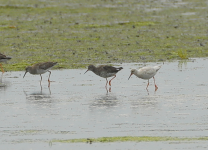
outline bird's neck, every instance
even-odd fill
[[[140,78],[141,78],[142,74],[141,70],[136,70],[135,73],[136,76]]]
[[[98,75],[98,70],[94,65],[91,70],[93,72]]]
[[[37,70],[32,67],[31,66],[28,70],[28,72],[32,74],[36,74],[37,72]]]

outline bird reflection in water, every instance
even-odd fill
[[[90,104],[90,107],[107,107],[107,108],[111,107],[115,107],[118,103],[118,101],[116,95],[108,94],[104,95],[96,96],[95,100]]]
[[[2,84],[3,74],[3,73],[2,71],[0,82],[0,84]]]
[[[4,90],[5,91],[7,87],[6,84],[5,84],[0,81],[0,90]]]
[[[108,90],[107,86],[105,86],[106,92],[107,92],[106,95],[110,92],[111,92],[111,88],[110,86]]]
[[[143,96],[145,97],[140,97],[133,100],[131,100],[131,108],[137,112],[142,113],[150,114],[158,109],[158,104],[157,97],[153,96]]]
[[[27,94],[24,90],[25,96],[26,94],[26,99],[31,100],[41,100],[46,99],[46,100],[51,98],[51,93],[50,86],[48,87],[49,93],[49,94],[44,93],[43,90],[41,83],[40,81],[40,88],[41,90],[37,92],[32,92],[31,94]]]
[[[28,104],[34,104],[39,108],[37,109],[42,108],[47,108],[52,106],[53,104],[53,100],[50,94],[43,93],[42,91],[38,92],[33,92],[28,94],[24,91],[27,101]]]
[[[11,85],[11,83],[7,81],[8,82],[2,82],[2,80],[0,80],[0,91],[4,91],[8,88],[7,87]]]

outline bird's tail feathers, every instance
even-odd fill
[[[161,65],[159,66],[154,66],[154,67],[156,70],[157,71],[163,66]]]
[[[116,69],[120,70],[119,71],[123,69],[123,67],[120,67]]]

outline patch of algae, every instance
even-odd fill
[[[127,136],[123,137],[103,137],[99,138],[85,139],[76,139],[62,140],[56,139],[51,141],[51,142],[68,143],[75,143],[90,142],[88,141],[95,142],[130,142],[128,141],[135,142],[150,142],[167,141],[191,141],[204,140],[208,140],[208,137],[191,138],[187,137],[156,137],[146,136],[138,137]]]

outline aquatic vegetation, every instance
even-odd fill
[[[186,50],[182,49],[178,49],[178,56],[182,59],[188,59],[187,52]]]
[[[110,142],[130,142],[128,141],[137,142],[149,142],[166,141],[191,141],[204,140],[208,140],[208,137],[200,137],[196,138],[184,137],[168,137],[146,136],[139,137],[129,136],[126,136],[122,137],[102,137],[98,138],[76,139],[71,139],[65,140],[55,139],[49,142],[69,143],[75,143],[90,142],[88,141],[95,142],[103,142],[101,143]]]

